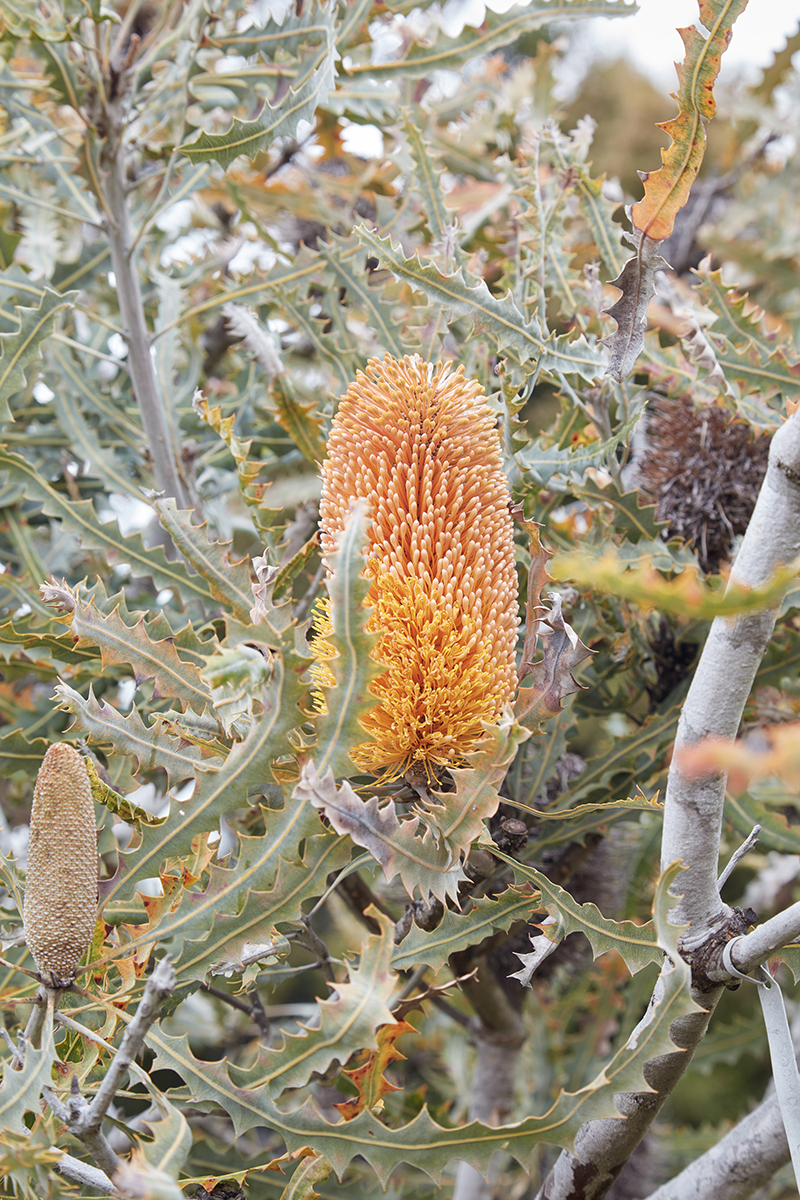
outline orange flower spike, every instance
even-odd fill
[[[333,553],[354,499],[365,498],[372,509],[365,574],[374,580],[367,600],[374,608],[367,627],[380,635],[375,658],[387,669],[371,687],[381,702],[362,722],[371,740],[350,753],[361,770],[395,776],[416,768],[432,778],[436,768],[459,764],[483,735],[482,723],[496,720],[514,692],[518,605],[509,489],[502,469],[500,437],[480,385],[444,364],[430,365],[417,356],[397,361],[388,356],[384,360],[372,359],[343,397],[328,440],[328,457],[322,468],[323,486],[320,516],[323,555]]]

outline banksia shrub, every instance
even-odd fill
[[[688,398],[680,401],[663,400],[654,407],[647,421],[648,447],[640,468],[640,487],[644,494],[656,501],[658,519],[669,522],[668,535],[685,539],[698,556],[700,566],[705,572],[716,573],[722,561],[730,557],[734,537],[745,532],[767,469],[770,438],[766,435],[756,436],[746,422],[731,418],[723,408],[711,407],[696,411]]]
[[[366,498],[371,511],[365,574],[373,580],[367,602],[374,607],[368,627],[379,635],[376,657],[387,669],[372,686],[381,703],[362,721],[370,740],[351,753],[361,770],[393,777],[413,770],[434,777],[437,769],[458,764],[482,736],[482,722],[495,721],[516,687],[515,649],[518,621],[517,583],[508,487],[502,469],[500,441],[495,421],[479,384],[464,377],[463,368],[428,364],[415,356],[398,361],[372,359],[343,397],[329,437],[320,512],[323,554],[333,554],[354,500]]]
[[[95,816],[88,773],[83,759],[75,748],[58,742],[48,748],[38,772],[32,806],[23,916],[26,940],[43,980],[56,986],[72,982],[78,964],[90,942],[95,928],[98,896],[98,864]]]

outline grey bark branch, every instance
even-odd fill
[[[772,1081],[762,1104],[733,1127],[728,1134],[674,1178],[657,1189],[647,1200],[704,1200],[708,1196],[718,1200],[746,1200],[766,1184],[776,1172],[790,1160],[790,1151]],[[800,1050],[800,1014],[796,1013],[792,1023],[792,1036],[796,1053]]]
[[[83,1162],[65,1153],[53,1167],[54,1172],[92,1191],[111,1196],[117,1197],[121,1195],[106,1174],[102,1171]]]
[[[129,215],[126,174],[126,147],[125,134],[128,111],[125,82],[123,78],[117,98],[108,103],[104,116],[108,126],[104,158],[103,196],[109,245],[125,339],[128,345],[130,371],[136,398],[149,444],[157,488],[169,497],[173,497],[182,509],[187,507],[187,493],[179,467],[178,448],[168,419],[167,408],[168,398],[160,396],[150,346],[136,261],[134,237]]]
[[[74,1075],[70,1094],[65,1103],[50,1087],[43,1088],[42,1095],[58,1118],[66,1124],[71,1134],[82,1142],[103,1172],[112,1177],[120,1164],[120,1160],[108,1142],[101,1128],[109,1107],[127,1072],[143,1045],[147,1033],[157,1018],[161,1004],[174,988],[176,979],[169,956],[165,956],[157,965],[146,985],[142,999],[133,1018],[127,1028],[120,1045],[93,1100],[89,1103],[81,1094]]]
[[[774,609],[730,619],[715,619],[682,712],[675,744],[676,751],[710,736],[735,738],[756,673],[773,633],[776,613]],[[670,769],[666,795],[662,849],[662,869],[680,858],[689,866],[679,881],[683,896],[674,913],[677,923],[691,921],[693,936],[712,924],[727,910],[719,897],[717,882],[719,845],[727,775],[723,773],[691,780],[679,768],[676,752]],[[730,582],[756,588],[766,583],[779,565],[792,563],[800,553],[800,424],[794,416],[773,435],[768,469],[758,500],[731,573]]]
[[[648,1200],[706,1200],[710,1196],[716,1200],[744,1200],[769,1181],[776,1171],[790,1160],[789,1149],[777,1100],[774,1095],[742,1120],[714,1146],[677,1176],[651,1194]]]
[[[778,949],[791,943],[800,937],[800,902],[795,904],[757,927],[753,931],[738,938],[731,951],[731,958],[734,964],[742,973],[746,974],[768,960]]]
[[[645,1079],[658,1093],[617,1096],[617,1106],[627,1120],[591,1122],[579,1129],[574,1154],[562,1152],[536,1200],[597,1200],[604,1196],[688,1066],[720,996],[722,987],[693,995],[708,1011],[680,1019],[671,1026],[671,1037],[685,1052],[652,1060],[645,1066]],[[672,916],[677,923],[691,923],[690,937],[682,939],[682,949],[696,951],[715,938],[724,943],[731,910],[720,899],[717,881],[719,849],[726,781],[725,773],[698,780],[686,777],[673,757],[666,794],[661,869],[680,859],[689,867],[679,879],[683,895]],[[771,610],[728,620],[719,618],[714,622],[683,709],[676,740],[676,750],[712,735],[734,739],[759,665],[772,635],[777,611]],[[795,415],[773,435],[767,474],[729,581],[755,588],[767,582],[777,567],[795,561],[800,553],[800,423]],[[740,945],[736,965],[744,962]],[[720,1200],[717,1191],[704,1192]]]

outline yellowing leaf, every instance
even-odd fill
[[[358,1093],[357,1098],[334,1105],[348,1121],[366,1108],[376,1112],[382,1109],[382,1096],[401,1089],[385,1078],[384,1071],[395,1061],[405,1060],[405,1056],[398,1050],[395,1043],[403,1034],[417,1031],[407,1021],[398,1021],[381,1027],[377,1034],[377,1049],[371,1052],[364,1063],[353,1069],[344,1072],[356,1086]]]
[[[706,139],[704,121],[712,118],[717,110],[713,89],[720,67],[720,57],[730,42],[732,25],[747,5],[747,0],[699,0],[700,20],[710,34],[706,39],[694,26],[678,29],[687,51],[683,63],[677,65],[679,91],[674,97],[680,106],[678,116],[659,125],[672,139],[671,147],[661,151],[663,166],[657,171],[643,176],[645,195],[632,209],[633,226],[651,240],[659,241],[671,236],[676,212],[685,204],[703,158]]]
[[[732,584],[723,590],[709,586],[703,579],[698,568],[689,565],[669,580],[655,568],[647,566],[629,568],[610,548],[600,557],[593,557],[580,550],[558,555],[553,561],[551,573],[554,579],[584,587],[636,603],[645,608],[697,619],[711,619],[717,616],[734,616],[747,612],[759,611],[779,602],[785,593],[787,582],[796,578],[798,567],[794,565],[780,568],[763,588],[748,588],[740,584]]]

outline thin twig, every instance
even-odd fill
[[[257,990],[249,994],[253,1001],[249,1004],[232,995],[211,985],[203,983],[201,986],[202,990],[232,1007],[246,1014],[260,1029],[267,1044],[271,1045],[272,1039],[272,1033],[271,1024]]]
[[[416,968],[412,973],[401,990],[392,1001],[390,1008],[393,1010],[403,1003],[406,999],[423,980],[425,975],[429,969],[427,965],[423,965]]]
[[[314,952],[318,955],[319,965],[326,979],[330,984],[335,985],[336,981],[329,952],[325,944],[313,928],[308,918],[303,917],[301,920]]]
[[[55,1173],[80,1185],[86,1189],[106,1195],[117,1197],[121,1195],[104,1172],[65,1153],[52,1168]]]
[[[125,1076],[142,1047],[147,1033],[157,1018],[163,1001],[174,989],[176,978],[169,956],[165,956],[158,964],[148,980],[136,1013],[128,1025],[106,1073],[91,1103],[81,1095],[77,1076],[73,1076],[69,1097],[66,1103],[49,1087],[42,1088],[42,1095],[58,1118],[66,1124],[70,1133],[83,1143],[101,1169],[112,1177],[121,1162],[100,1129],[109,1107]],[[62,1015],[59,1019],[66,1025],[74,1024]]]
[[[761,824],[756,824],[745,841],[733,854],[728,863],[719,876],[717,882],[718,888],[720,891],[741,859],[757,844],[761,828]]]

